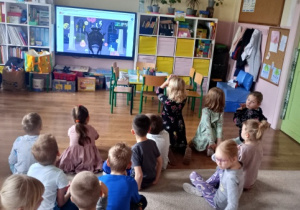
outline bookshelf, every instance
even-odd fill
[[[136,68],[136,62],[140,62],[155,63],[157,70],[188,77],[191,66],[195,68],[197,72],[203,74],[204,78],[203,88],[206,93],[208,89],[213,56],[213,52],[215,44],[216,31],[218,19],[193,17],[186,16],[183,22],[174,21],[175,15],[140,13],[138,15],[138,21],[135,57],[135,64],[134,68]]]
[[[52,18],[53,6],[52,4],[45,4],[29,2],[21,2],[10,0],[0,0],[0,65],[4,65],[10,57],[15,57],[24,58],[25,52],[30,49],[34,49],[37,51],[47,50],[45,51],[53,52],[53,22]]]

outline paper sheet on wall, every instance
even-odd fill
[[[271,81],[276,84],[279,84],[280,74],[281,74],[281,70],[276,68],[275,66],[273,69],[273,70],[271,78]]]
[[[280,37],[280,32],[278,31],[272,31],[271,36],[271,40],[269,50],[271,52],[277,53],[278,45]]]
[[[256,1],[257,0],[244,0],[243,5],[242,12],[254,12]]]
[[[285,51],[285,49],[287,41],[287,36],[283,35],[282,36],[280,41],[279,50],[283,52]]]
[[[269,77],[269,75],[271,67],[270,65],[263,63],[263,69],[262,67],[261,75],[260,76],[266,79],[270,78]]]

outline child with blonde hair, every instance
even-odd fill
[[[252,92],[248,95],[247,100],[245,104],[241,104],[241,107],[237,109],[235,113],[234,114],[233,120],[235,123],[238,128],[239,126],[239,136],[234,140],[238,143],[236,144],[241,144],[244,140],[241,135],[242,128],[243,122],[248,120],[251,119],[255,119],[259,121],[266,120],[268,119],[263,115],[262,109],[260,108],[261,102],[262,104],[263,97],[262,93],[257,91],[253,91],[255,92]]]
[[[90,171],[96,173],[102,171],[102,159],[98,150],[95,144],[95,140],[99,139],[99,135],[95,128],[88,124],[90,118],[87,108],[82,105],[78,105],[72,109],[72,115],[75,123],[68,131],[68,135],[70,139],[70,145],[62,154],[57,164],[60,169],[67,173],[78,173],[81,171]]]
[[[0,209],[7,210],[17,209],[22,210],[37,210],[43,200],[42,196],[44,192],[44,187],[42,183],[38,180],[32,177],[24,175],[19,175],[15,174],[8,177],[4,182],[1,189],[0,194]]]
[[[84,171],[77,174],[72,181],[71,185],[70,186],[71,200],[76,204],[79,209],[80,210],[96,210],[96,205],[100,197],[102,202],[104,206],[103,207],[104,210],[106,209],[107,197],[108,192],[107,188],[104,183],[98,181],[98,179],[92,172],[86,171]]]
[[[124,143],[118,143],[109,149],[107,164],[111,167],[111,173],[106,175],[100,176],[99,179],[101,181],[107,186],[108,190],[108,199],[107,210],[120,209],[124,210],[135,209],[143,209],[147,206],[147,202],[146,198],[138,193],[138,187],[137,183],[133,177],[127,176],[126,169],[131,167],[131,157],[132,153],[131,148]],[[100,199],[97,205],[97,210],[101,210],[102,205]]]
[[[33,155],[38,162],[31,165],[28,171],[27,175],[35,178],[42,182],[45,187],[45,191],[43,194],[43,200],[38,210],[51,210],[63,207],[72,210],[79,210],[74,204],[70,202],[70,194],[68,189],[69,185],[69,181],[63,171],[55,166],[56,159],[59,155],[58,145],[54,136],[50,134],[45,134],[39,136],[38,140],[33,144],[32,151]]]
[[[30,113],[28,114],[27,114],[23,117],[22,122],[23,129],[26,133],[26,135],[22,136],[20,136],[16,139],[14,143],[8,159],[9,164],[11,170],[13,174],[27,174],[27,172],[29,168],[32,164],[36,162],[31,152],[32,145],[34,144],[40,134],[40,132],[42,128],[42,120],[39,114],[35,113]]]
[[[175,75],[170,75],[166,81],[157,89],[157,95],[159,100],[163,103],[162,116],[164,128],[169,134],[171,147],[184,153],[187,143],[186,136],[186,132],[184,120],[182,115],[182,111],[184,107],[186,102],[187,96],[185,88],[185,83],[182,78]],[[167,95],[164,94],[164,89],[167,88]]]
[[[198,127],[195,136],[190,143],[190,147],[187,147],[184,158],[183,163],[188,164],[190,163],[192,152],[191,147],[194,147],[198,151],[202,151],[207,150],[207,156],[211,156],[213,154],[218,142],[219,144],[222,140],[223,126],[223,113],[225,105],[225,96],[223,90],[217,87],[214,87],[209,90],[207,95],[205,96],[204,107],[202,110],[202,116]]]
[[[208,203],[214,208],[219,209],[231,209],[238,210],[239,199],[243,191],[244,182],[243,171],[242,163],[239,162],[238,157],[238,151],[237,144],[232,140],[226,140],[221,142],[216,149],[216,153],[211,158],[216,162],[218,166],[216,172],[206,181],[196,172],[192,172],[190,175],[190,179],[193,185],[186,183],[182,184],[185,191],[191,194],[199,196],[203,196]]]
[[[169,161],[168,155],[169,153],[170,139],[169,134],[163,127],[163,122],[162,118],[158,115],[152,114],[147,114],[145,115],[149,117],[151,123],[150,126],[150,130],[148,134],[147,132],[147,138],[150,139],[154,140],[156,143],[161,155],[163,163],[162,168],[164,170],[166,169]]]
[[[269,127],[269,123],[264,120],[260,122],[257,120],[251,119],[244,122],[243,123],[241,135],[245,142],[239,145],[239,159],[243,164],[243,170],[245,183],[244,184],[244,189],[251,189],[255,182],[257,178],[258,172],[263,156],[263,150],[261,140],[264,131]]]

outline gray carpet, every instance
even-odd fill
[[[244,210],[271,210],[300,209],[300,171],[267,171],[259,171],[259,176],[255,186],[252,190],[243,193],[241,199],[240,197],[239,209]],[[212,209],[204,198],[188,194],[183,190],[182,185],[185,181],[189,183],[189,175],[192,170],[167,169],[169,170],[164,171],[158,184],[140,192],[142,194],[148,199],[148,207],[145,209],[154,210],[192,210],[196,209],[207,210]],[[205,170],[195,170],[206,178],[213,174],[214,170],[207,169]]]

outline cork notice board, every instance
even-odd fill
[[[275,26],[279,26],[280,24],[281,19],[284,6],[285,0],[242,0],[238,22],[246,23],[259,24]]]
[[[282,69],[284,59],[285,55],[285,52],[288,40],[289,33],[289,29],[284,29],[280,28],[270,27],[269,30],[266,46],[263,61],[262,68],[260,74],[260,78],[261,78],[273,84],[278,86]]]

